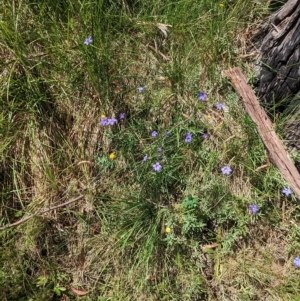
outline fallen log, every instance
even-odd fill
[[[273,128],[271,121],[262,107],[260,106],[252,88],[247,82],[246,78],[239,68],[234,68],[226,71],[226,76],[230,79],[234,87],[242,99],[246,111],[255,123],[259,134],[265,145],[268,151],[271,162],[276,165],[285,180],[298,198],[300,199],[300,176],[289,155],[285,149],[281,141],[276,134]]]

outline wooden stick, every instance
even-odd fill
[[[79,196],[64,203],[56,206],[51,207],[47,209],[45,209],[35,214],[33,214],[29,216],[11,224],[8,224],[4,226],[0,227],[0,231],[16,226],[17,226],[32,218],[36,216],[39,216],[43,214],[58,208],[60,208],[72,203],[81,199],[85,196],[82,195],[79,195]]]
[[[282,175],[298,198],[300,199],[300,175],[280,140],[274,130],[271,122],[264,110],[260,105],[250,85],[247,84],[246,78],[239,68],[234,68],[225,72],[226,74],[231,81],[234,87],[241,97],[245,108],[247,112],[255,123],[259,134],[269,152],[269,158],[278,168]]]

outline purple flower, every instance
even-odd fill
[[[206,133],[205,132],[202,136],[202,138],[206,140],[209,139],[210,135]]]
[[[297,257],[293,260],[293,264],[294,266],[299,268],[300,266],[300,258],[298,257]]]
[[[108,125],[108,118],[106,117],[102,117],[100,121],[100,123],[103,127],[104,126]]]
[[[165,135],[165,137],[168,137],[166,138],[170,137],[171,133],[169,132],[168,131]]]
[[[225,166],[221,168],[222,174],[225,175],[230,175],[232,171],[232,170],[229,166]]]
[[[292,192],[290,188],[287,187],[283,189],[282,192],[284,195],[288,197],[288,196],[292,194]]]
[[[152,137],[156,137],[158,134],[158,132],[157,131],[153,131],[151,134]]]
[[[117,123],[117,119],[115,118],[109,118],[107,121],[107,125],[115,125],[113,124]]]
[[[225,107],[224,103],[218,103],[217,105],[216,103],[216,108],[219,110],[223,110]]]
[[[89,37],[85,39],[84,44],[87,45],[88,45],[94,41],[92,39],[90,35]]]
[[[148,156],[146,154],[143,159],[143,162],[146,162],[148,160]]]
[[[117,119],[116,118],[112,118],[102,117],[100,121],[100,123],[102,126],[115,125],[113,124],[117,123]]]
[[[121,120],[125,118],[125,113],[120,113],[119,117]]]
[[[197,94],[198,100],[205,101],[207,97],[207,94],[203,92],[200,92]]]
[[[162,147],[158,147],[158,152],[162,152],[163,148],[162,150]]]
[[[159,172],[161,171],[162,167],[160,163],[158,162],[156,162],[156,163],[152,165],[154,170],[154,171]]]
[[[254,204],[250,204],[249,207],[250,213],[252,214],[256,214],[259,210],[258,206]]]
[[[146,89],[147,86],[145,85],[143,86],[141,86],[137,88],[137,91],[141,93],[142,92]]]
[[[192,140],[192,133],[187,133],[185,138],[185,142],[188,143],[190,143]]]

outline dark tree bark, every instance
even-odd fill
[[[300,0],[290,0],[283,5],[281,9],[270,18],[266,28],[266,34],[260,46],[259,70],[258,77],[259,81],[258,86],[258,95],[261,101],[272,104],[282,101],[299,93],[300,89]]]

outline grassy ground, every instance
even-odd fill
[[[252,62],[247,50],[252,32],[268,13],[266,6],[243,0],[229,1],[195,0],[112,1],[108,0],[84,1],[10,1],[2,0],[0,19],[0,91],[1,99],[0,128],[1,174],[0,227],[44,210],[49,209],[44,215],[34,217],[19,225],[0,231],[0,300],[244,300],[300,300],[299,271],[293,264],[294,258],[300,254],[300,226],[298,219],[300,212],[295,196],[284,197],[282,190],[286,185],[276,167],[267,164],[267,155],[253,123],[245,113],[237,95],[224,75],[224,71],[235,66],[242,67],[251,83],[254,75]],[[51,208],[64,203],[83,194],[80,200],[56,209]],[[276,120],[278,133],[282,133],[283,122],[280,118]],[[233,171],[225,176],[221,169],[227,165]],[[249,205],[256,205],[259,210],[255,214],[250,212]],[[93,42],[83,44],[89,36]]]

